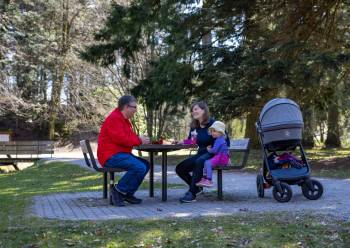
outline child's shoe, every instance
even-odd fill
[[[207,179],[203,177],[203,179],[202,177],[200,181],[196,183],[196,186],[201,187],[202,187],[201,183],[202,183]]]
[[[213,185],[212,181],[204,178],[203,178],[195,185],[202,187],[212,187]]]

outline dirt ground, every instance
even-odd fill
[[[316,170],[329,169],[337,169],[342,170],[340,169],[350,168],[350,157],[345,157],[343,158],[335,158],[329,159],[315,160],[311,161],[312,168]]]

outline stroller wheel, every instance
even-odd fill
[[[318,181],[313,179],[306,181],[301,185],[303,195],[308,199],[311,200],[316,200],[320,198],[322,196],[323,192],[323,188],[322,184]]]
[[[278,185],[276,185],[273,188],[273,195],[274,197],[277,201],[282,203],[290,201],[290,200],[292,196],[292,190],[290,186],[286,183],[282,182],[279,184],[280,186],[280,190],[278,190]]]
[[[263,198],[264,196],[264,180],[263,176],[259,173],[257,176],[256,185],[257,183],[257,189],[258,197]]]

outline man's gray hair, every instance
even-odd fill
[[[130,95],[125,95],[121,97],[120,97],[118,101],[118,108],[119,110],[123,110],[123,108],[127,105],[128,105],[133,102],[137,102],[136,98],[134,96]]]

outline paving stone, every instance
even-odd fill
[[[319,178],[324,187],[324,194],[319,200],[313,201],[308,200],[302,195],[300,187],[296,186],[292,186],[293,196],[290,202],[286,203],[279,203],[274,200],[271,189],[265,191],[265,198],[262,199],[257,197],[256,188],[256,174],[237,172],[223,172],[223,183],[224,201],[218,201],[216,197],[216,187],[205,190],[205,194],[198,196],[196,202],[185,204],[180,203],[178,200],[186,191],[185,185],[183,189],[168,189],[168,201],[162,203],[160,193],[162,189],[155,189],[155,198],[148,197],[148,190],[139,190],[135,195],[143,199],[143,203],[139,205],[128,205],[124,207],[116,207],[109,204],[109,199],[102,199],[100,192],[61,193],[34,197],[34,203],[31,209],[33,214],[44,218],[68,220],[98,220],[121,219],[160,219],[176,217],[186,218],[190,218],[202,216],[216,216],[232,214],[244,214],[254,212],[304,212],[327,214],[343,220],[350,221],[350,198],[347,197],[350,186],[350,180],[346,179],[333,179]],[[176,175],[174,171],[174,166],[169,166],[168,171],[168,183],[183,183]],[[161,181],[160,165],[155,166],[155,167],[155,181]],[[83,161],[78,158],[76,159],[67,159],[64,161],[83,166]]]
[[[100,192],[61,193],[34,197],[33,214],[45,218],[50,218],[66,220],[98,220],[121,219],[143,219],[147,218],[154,219],[174,217],[190,218],[202,216],[218,216],[232,214],[238,214],[254,212],[274,212],[278,211],[301,212],[305,211],[332,214],[336,213],[336,217],[342,217],[346,220],[349,220],[350,212],[348,208],[344,208],[344,206],[349,206],[349,199],[345,198],[336,202],[331,200],[335,197],[329,191],[325,191],[325,195],[320,199],[316,201],[311,201],[304,198],[297,187],[292,186],[295,193],[290,202],[282,204],[275,201],[269,191],[265,198],[261,199],[257,197],[255,192],[248,193],[246,188],[243,185],[241,191],[237,190],[225,192],[223,201],[216,200],[216,192],[212,190],[206,192],[198,197],[196,202],[190,203],[181,203],[177,200],[183,195],[185,189],[168,189],[168,202],[162,202],[159,189],[155,189],[155,198],[148,197],[148,190],[141,190],[137,192],[136,196],[143,199],[143,203],[139,205],[134,205],[128,204],[124,207],[116,207],[108,204],[108,199],[102,199]],[[350,182],[345,180],[340,180],[339,184],[350,186]],[[320,179],[327,189],[329,179]],[[253,187],[249,187],[251,191],[255,191],[255,185],[251,182]]]

